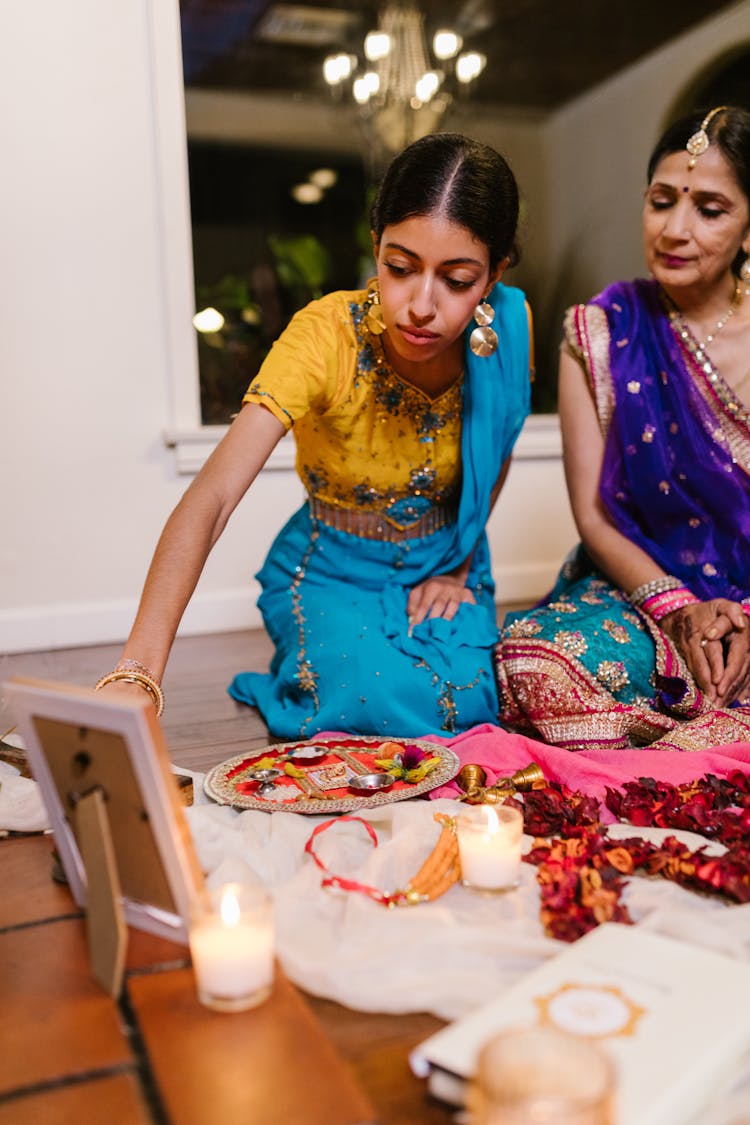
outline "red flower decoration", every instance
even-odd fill
[[[721,895],[738,903],[750,902],[750,775],[735,770],[726,780],[710,775],[679,787],[647,777],[624,784],[621,790],[606,789],[605,806],[619,819],[640,826],[654,825],[688,830],[727,845],[727,851],[719,856],[706,856],[705,845],[693,851],[670,835],[659,847],[637,837],[610,842],[607,828],[600,823],[598,805],[593,799],[554,782],[523,795],[525,831],[537,837],[548,836],[553,839],[536,839],[525,860],[536,867],[541,899],[541,918],[548,935],[571,942],[604,921],[632,922],[621,899],[627,877],[638,872],[665,877],[689,889]],[[507,803],[520,804],[517,797]]]

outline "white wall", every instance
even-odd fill
[[[544,124],[545,179],[542,203],[550,268],[539,273],[537,317],[550,346],[554,347],[554,326],[560,324],[565,307],[590,296],[615,279],[645,275],[641,238],[641,214],[648,158],[658,138],[674,116],[673,107],[706,66],[750,43],[750,2],[744,0],[721,12],[586,95],[565,105]]]
[[[190,423],[195,393],[172,376],[195,363],[189,324],[192,285],[184,217],[184,147],[176,129],[164,144],[179,111],[176,35],[165,49],[164,31],[177,28],[177,0],[77,0],[76,5],[17,4],[0,37],[0,89],[3,105],[3,171],[0,182],[3,264],[0,300],[0,480],[0,653],[117,640],[125,636],[158,532],[189,479],[177,472],[174,451],[164,445],[164,432]],[[481,123],[526,183],[531,222],[521,283],[544,314],[578,286],[582,296],[614,277],[636,272],[634,254],[644,157],[676,86],[730,39],[747,33],[750,4],[746,3],[545,122],[508,115]],[[501,598],[526,598],[542,594],[563,554],[575,539],[552,436],[531,429],[490,526]],[[276,527],[298,504],[302,492],[292,472],[266,472],[239,509],[207,567],[183,627],[199,632],[255,624],[253,575]]]

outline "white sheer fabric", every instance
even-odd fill
[[[196,805],[187,813],[201,861],[212,882],[245,876],[261,880],[272,892],[275,904],[278,957],[286,973],[303,989],[360,1010],[399,1012],[428,1011],[448,1020],[463,1014],[560,949],[562,944],[544,936],[540,922],[535,867],[522,863],[522,885],[516,890],[500,896],[484,897],[457,885],[433,903],[388,909],[360,894],[321,888],[322,873],[304,848],[315,826],[329,818],[278,812],[237,811],[208,802],[196,777]],[[375,848],[362,824],[341,820],[315,840],[315,850],[330,871],[389,892],[403,886],[418,870],[438,839],[439,827],[432,817],[439,811],[454,814],[461,806],[452,800],[408,801],[361,813],[377,833],[379,846]],[[694,894],[664,880],[633,877],[626,893],[627,904],[636,923],[744,959],[750,958],[750,906],[732,906]],[[637,835],[640,830],[614,825],[612,834]],[[673,832],[695,847],[704,842],[699,837]]]
[[[18,769],[8,763],[0,761],[0,832],[40,832],[49,828],[49,821],[38,784],[31,779],[21,777]]]

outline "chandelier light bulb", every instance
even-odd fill
[[[370,31],[366,36],[364,44],[364,52],[367,59],[372,62],[378,61],[384,58],[390,53],[391,43],[390,35],[384,32],[378,31]]]
[[[325,81],[332,86],[338,85],[345,80],[351,75],[353,67],[352,58],[347,54],[342,53],[335,55],[326,57],[323,64],[323,72]]]
[[[422,103],[428,102],[434,95],[437,91],[440,85],[440,76],[435,72],[426,72],[417,82],[415,88],[415,97]]]
[[[486,56],[477,52],[467,52],[460,55],[456,61],[456,76],[458,80],[464,83],[470,82],[480,74],[486,65]]]
[[[380,85],[380,81],[379,76],[374,72],[370,71],[354,81],[352,89],[353,95],[356,101],[361,105],[366,104],[372,96],[378,92]]]
[[[442,29],[437,31],[433,39],[433,51],[437,59],[446,60],[454,57],[461,48],[463,42],[460,36],[448,29]]]
[[[439,131],[441,122],[456,95],[456,83],[466,86],[466,95],[472,91],[470,85],[486,66],[486,57],[478,52],[465,50],[462,36],[447,26],[439,27],[434,35],[426,33],[424,12],[420,11],[415,0],[384,0],[376,24],[365,36],[363,46],[358,55],[344,54],[329,56],[324,65],[324,77],[332,89],[333,99],[338,105],[344,91],[351,96],[376,163],[404,148],[406,144],[430,131]],[[328,185],[310,176],[310,182],[317,182],[325,192]]]

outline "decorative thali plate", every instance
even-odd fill
[[[215,802],[237,808],[314,814],[347,812],[380,806],[419,795],[450,781],[460,769],[460,761],[454,752],[441,744],[419,739],[389,738],[371,736],[343,735],[266,746],[249,754],[238,755],[221,763],[208,772],[204,780],[204,792]],[[403,755],[410,751],[408,758],[425,760],[438,759],[422,779],[410,782],[397,778],[389,789],[355,794],[349,786],[353,778],[387,772],[375,764],[375,759],[392,759],[397,752]]]

